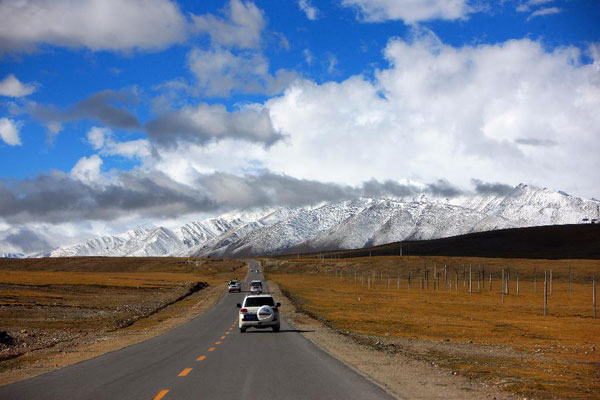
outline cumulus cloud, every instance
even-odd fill
[[[253,2],[238,0],[231,0],[223,10],[223,17],[219,17],[212,14],[196,15],[192,15],[193,24],[193,28],[196,32],[205,33],[209,35],[213,44],[221,46],[234,47],[244,49],[256,49],[260,47],[261,43],[261,34],[266,25],[266,21],[262,12]]]
[[[31,51],[42,45],[62,46],[72,48],[87,48],[94,50],[130,51],[135,50],[158,50],[183,41],[186,36],[186,20],[177,5],[169,0],[25,0],[21,1],[0,1],[0,52]]]
[[[0,217],[11,224],[34,222],[60,223],[67,221],[98,220],[110,221],[136,213],[154,218],[174,216],[200,210],[216,210],[216,205],[202,191],[177,183],[162,173],[135,171],[121,174],[108,183],[93,182],[58,171],[54,171],[37,177],[18,181],[0,182]]]
[[[150,139],[164,146],[174,146],[178,140],[195,143],[203,145],[212,141],[219,141],[225,139],[235,139],[258,143],[268,146],[283,138],[282,133],[274,128],[268,110],[254,105],[247,106],[235,111],[230,112],[221,104],[210,105],[204,103],[194,107],[185,107],[181,109],[159,115],[153,120],[147,123],[145,127]]]
[[[87,118],[101,122],[105,125],[112,127],[124,129],[135,129],[141,127],[137,117],[130,112],[125,108],[137,105],[138,99],[135,90],[125,90],[119,91],[109,90],[105,90],[94,94],[74,105],[65,109],[59,108],[53,105],[31,104],[29,107],[31,115],[35,118],[46,123],[52,133],[58,133],[62,128],[63,123],[75,120]]]
[[[314,6],[312,4],[310,0],[298,0],[298,5],[301,10],[305,13],[306,17],[310,20],[317,20],[319,15],[319,10]]]
[[[36,86],[31,84],[26,84],[21,82],[16,78],[14,74],[8,74],[0,83],[0,96],[15,97],[22,97],[27,96],[31,94],[36,90]]]
[[[468,14],[474,11],[467,0],[361,0],[342,0],[342,5],[355,8],[358,10],[360,18],[367,22],[380,22],[392,20],[402,20],[407,24],[415,24],[419,22],[438,19],[445,20],[453,20],[466,18]]]
[[[70,171],[70,176],[83,182],[93,183],[97,183],[101,181],[102,177],[101,172],[101,168],[103,161],[98,155],[93,155],[89,157],[82,157]]]
[[[196,48],[189,52],[187,59],[189,67],[196,79],[197,86],[205,95],[212,96],[227,97],[233,92],[249,94],[265,94],[272,95],[280,92],[297,78],[295,72],[279,69],[274,74],[270,74],[268,61],[262,54],[252,51],[235,54],[229,50],[221,48],[215,48],[207,50],[203,50]]]
[[[189,184],[183,184],[158,171],[140,171],[124,172],[109,178],[98,177],[102,160],[97,156],[83,157],[68,174],[56,171],[33,178],[0,182],[0,218],[11,224],[25,224],[35,222],[55,224],[88,220],[111,221],[135,215],[144,218],[160,218],[179,217],[186,214],[272,206],[302,206],[315,204],[325,201],[338,201],[359,197],[410,197],[420,193],[428,193],[437,196],[448,195],[451,185],[446,182],[438,182],[420,187],[412,184],[389,181],[382,182],[372,179],[360,185],[354,186],[296,178],[267,171],[255,174],[236,175],[219,172],[200,174]]]
[[[508,195],[510,193],[515,189],[512,186],[501,183],[497,183],[484,182],[480,180],[476,179],[472,179],[471,181],[475,188],[476,193],[483,194],[490,194],[502,196]]]
[[[10,119],[6,118],[0,118],[0,138],[7,144],[13,146],[17,145],[21,145],[21,142],[19,133],[20,127],[20,123]]]
[[[7,252],[18,252],[26,254],[30,253],[43,251],[51,248],[51,245],[46,237],[27,227],[15,227],[2,232],[0,232],[0,240],[1,244],[0,251]]]
[[[291,176],[353,184],[375,177],[382,180],[408,178],[415,181],[433,182],[442,177],[462,188],[468,187],[474,170],[485,181],[502,181],[516,184],[525,181],[594,196],[589,190],[589,182],[596,182],[600,163],[595,150],[600,144],[600,73],[596,65],[582,63],[580,50],[574,47],[562,47],[547,51],[539,42],[524,39],[495,44],[455,47],[445,45],[432,32],[420,30],[409,40],[391,39],[383,52],[390,66],[375,72],[375,80],[356,76],[341,82],[328,82],[320,85],[308,80],[298,81],[281,95],[266,102],[275,128],[287,134],[289,139],[274,145],[262,161],[266,169]]]
[[[143,159],[151,156],[152,152],[152,147],[149,141],[145,139],[141,139],[126,141],[115,140],[113,131],[111,129],[102,127],[92,127],[86,134],[88,141],[94,149],[99,151],[103,155],[112,155],[121,156],[127,158],[132,158]]]

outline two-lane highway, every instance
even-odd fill
[[[392,399],[386,392],[312,344],[283,320],[280,332],[250,329],[245,333],[240,333],[237,324],[238,309],[235,303],[241,303],[247,292],[226,294],[213,308],[184,325],[165,334],[126,348],[43,375],[0,388],[0,400],[67,399],[141,399],[145,400],[198,399]],[[249,272],[242,289],[247,290],[249,280],[263,278],[259,264],[252,261],[249,268],[260,272]]]

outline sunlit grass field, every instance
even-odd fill
[[[390,339],[406,338],[428,342],[472,344],[472,351],[451,351],[431,350],[429,356],[443,366],[467,376],[475,376],[527,396],[573,398],[600,398],[600,319],[592,319],[592,275],[600,271],[600,262],[584,260],[532,260],[430,257],[411,256],[334,260],[266,261],[268,277],[290,293],[304,311],[324,319],[338,330]],[[508,267],[511,271],[510,292],[502,295],[502,268],[508,276]],[[548,309],[544,318],[544,270],[547,271]],[[482,278],[477,284],[479,270],[485,271],[485,286]],[[551,269],[553,278],[551,296],[549,277]],[[471,271],[471,292],[469,292],[469,264]],[[409,274],[411,278],[411,289],[407,288]],[[439,275],[439,288],[436,280],[436,271]],[[518,274],[519,278],[518,295],[516,284]],[[492,277],[491,291],[489,277],[490,272]],[[534,289],[533,276],[537,281]]]
[[[15,340],[13,344],[2,344],[0,355],[0,372],[14,364],[7,361],[39,349],[49,348],[84,337],[94,337],[126,327],[144,329],[150,327],[144,319],[170,304],[173,309],[164,313],[171,315],[180,306],[185,306],[187,296],[207,286],[223,285],[227,280],[245,273],[245,264],[241,261],[217,259],[76,257],[72,258],[34,259],[0,259],[0,330],[5,331]],[[157,324],[161,319],[153,319],[150,324]]]

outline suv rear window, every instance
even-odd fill
[[[274,306],[274,301],[272,297],[247,297],[244,306],[247,307],[259,307],[264,305],[273,306]]]

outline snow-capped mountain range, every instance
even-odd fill
[[[563,193],[521,184],[507,194],[479,194],[463,195],[447,199],[429,197],[384,199],[360,198],[308,207],[289,208],[285,207],[230,213],[202,221],[191,222],[173,230],[160,227],[150,229],[137,227],[119,235],[93,238],[83,242],[30,256],[66,257],[71,256],[211,256],[230,257],[280,253],[293,247],[315,250],[360,248],[403,240],[432,239],[482,231],[516,227],[579,223],[585,218],[597,218],[600,201],[583,199]]]

